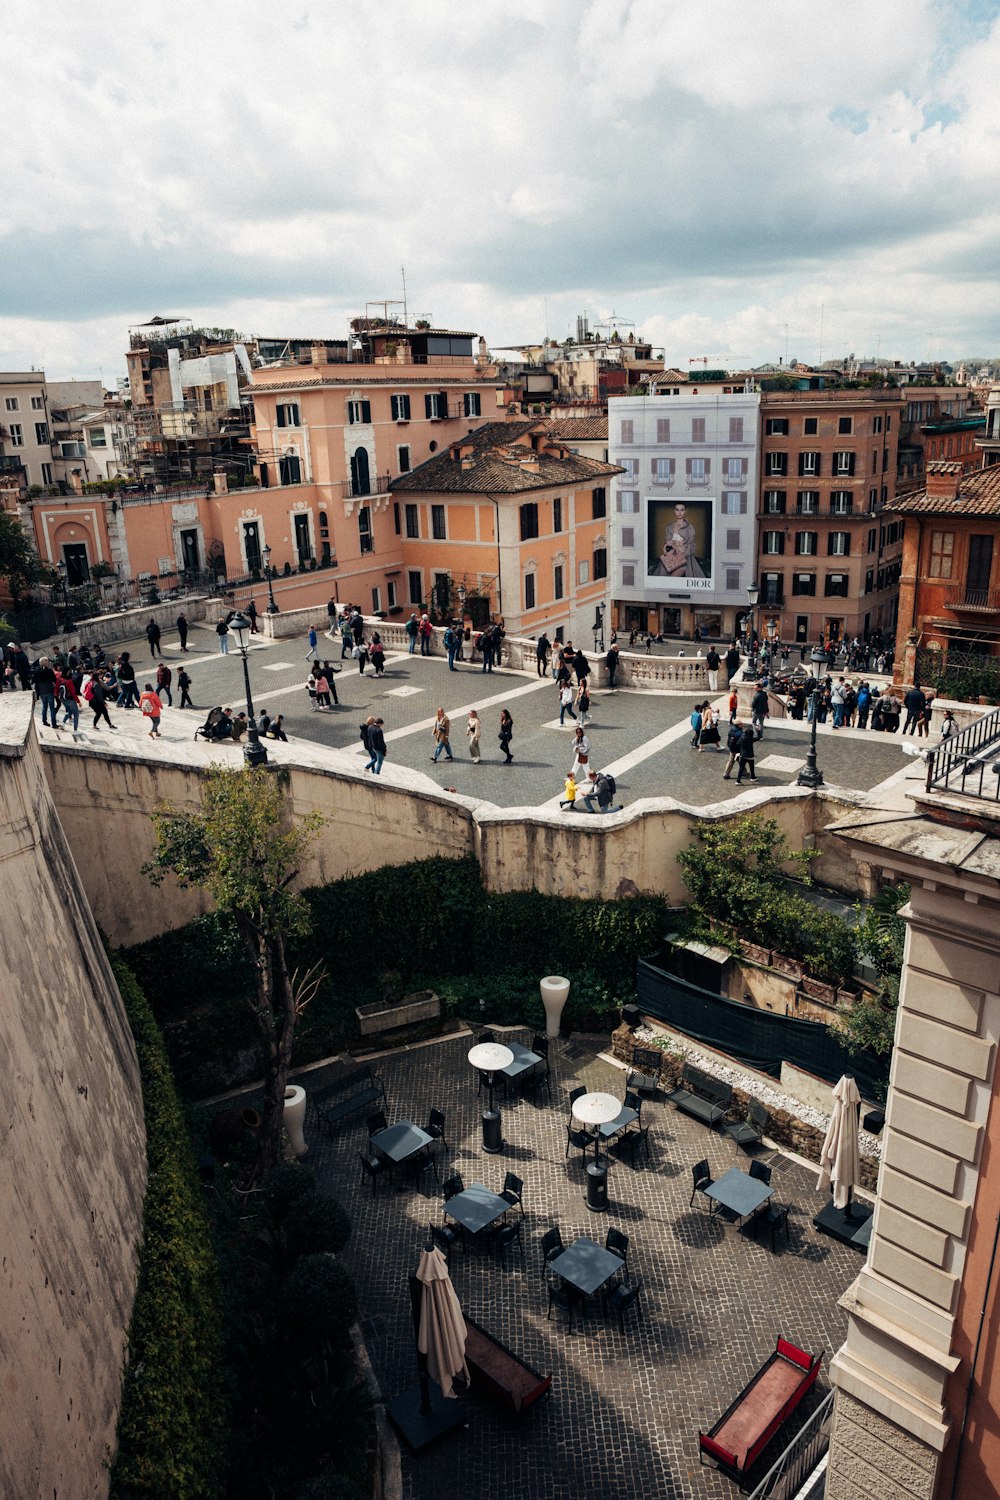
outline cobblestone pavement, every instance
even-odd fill
[[[810,1351],[827,1351],[819,1386],[803,1418],[828,1386],[828,1361],[843,1340],[847,1322],[836,1301],[862,1267],[860,1255],[818,1234],[810,1222],[822,1204],[813,1173],[769,1150],[778,1203],[790,1203],[790,1243],[751,1239],[691,1202],[691,1165],[707,1156],[714,1176],[747,1160],[726,1140],[659,1100],[643,1105],[643,1121],[651,1125],[651,1161],[635,1171],[620,1161],[610,1166],[608,1213],[590,1214],[584,1201],[584,1175],[578,1151],[565,1158],[567,1093],[577,1083],[622,1094],[625,1074],[597,1054],[604,1039],[560,1043],[553,1055],[552,1099],[504,1106],[505,1151],[500,1156],[485,1155],[479,1145],[478,1101],[466,1057],[472,1039],[466,1035],[382,1058],[375,1065],[387,1084],[387,1119],[425,1123],[431,1106],[446,1110],[449,1151],[439,1159],[442,1179],[451,1172],[499,1191],[508,1169],[524,1179],[524,1262],[508,1254],[506,1268],[475,1248],[452,1253],[453,1280],[464,1309],[539,1371],[553,1374],[552,1395],[520,1423],[474,1395],[468,1401],[468,1426],[417,1458],[402,1444],[406,1500],[437,1500],[502,1493],[528,1500],[602,1500],[614,1494],[668,1500],[733,1500],[734,1484],[709,1466],[699,1467],[697,1434],[714,1423],[782,1335]],[[406,1286],[431,1222],[443,1222],[440,1189],[429,1178],[422,1189],[363,1184],[356,1152],[366,1141],[365,1124],[349,1125],[330,1139],[309,1114],[306,1135],[321,1184],[346,1202],[355,1226],[345,1256],[361,1290],[363,1332],[385,1397],[412,1386],[417,1376]],[[571,1334],[557,1312],[549,1322],[538,1241],[549,1226],[558,1224],[565,1244],[584,1233],[601,1242],[612,1225],[630,1235],[629,1271],[643,1282],[639,1317],[629,1313],[623,1332],[597,1301]],[[795,1429],[794,1421],[765,1455],[765,1470]],[[326,1069],[299,1075],[307,1090],[321,1086]]]
[[[452,674],[443,659],[390,653],[384,678],[376,679],[370,668],[362,677],[351,660],[340,661],[340,645],[321,636],[319,646],[341,670],[334,678],[341,706],[311,714],[303,685],[308,671],[305,639],[253,643],[249,661],[255,707],[284,714],[288,736],[349,751],[363,765],[358,726],[369,713],[384,718],[389,767],[400,764],[428,775],[435,784],[507,807],[557,803],[572,758],[573,722],[559,728],[557,696],[552,679],[502,669],[489,674],[468,663]],[[694,702],[693,695],[636,690],[594,694],[593,722],[587,726],[593,766],[615,773],[621,803],[664,794],[699,807],[740,795],[736,780],[722,781],[725,753],[692,750],[687,722]],[[192,740],[195,724],[213,704],[244,704],[242,674],[238,653],[219,654],[214,631],[192,629],[186,659],[170,634],[164,635],[162,657],[175,671],[184,662],[191,674],[196,712],[165,708],[162,739]],[[819,763],[828,783],[867,791],[905,768],[901,737],[819,728]],[[805,760],[809,727],[775,720],[757,748],[757,787],[765,789],[791,784]],[[439,703],[451,716],[453,761],[429,762],[434,746],[430,727]],[[468,707],[478,706],[483,723],[482,764],[471,763],[465,733]],[[496,738],[500,711],[506,705],[514,718],[513,765],[504,764]],[[144,638],[132,645],[140,686],[154,670]],[[114,711],[111,716],[125,736],[144,731],[138,712]],[[92,734],[85,714],[80,719],[90,742],[110,744],[106,728]]]

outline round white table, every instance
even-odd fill
[[[486,1078],[489,1100],[488,1109],[482,1112],[482,1136],[483,1150],[491,1154],[498,1154],[503,1148],[502,1127],[500,1111],[494,1108],[493,1096],[494,1074],[511,1065],[515,1057],[510,1048],[498,1043],[479,1043],[471,1048],[468,1054],[468,1062]]]

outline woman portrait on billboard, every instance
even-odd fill
[[[697,538],[695,528],[687,517],[687,509],[684,503],[678,501],[673,508],[673,518],[666,526],[663,546],[658,561],[650,569],[650,576],[687,577],[706,577],[696,557]]]

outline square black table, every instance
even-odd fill
[[[447,1200],[444,1206],[445,1215],[452,1218],[471,1234],[475,1235],[492,1224],[506,1213],[511,1206],[507,1200],[477,1182]]]
[[[728,1210],[742,1221],[751,1214],[772,1196],[773,1188],[758,1178],[752,1177],[738,1168],[731,1168],[704,1191],[706,1196]]]
[[[551,1269],[563,1280],[588,1297],[596,1292],[613,1276],[621,1271],[624,1263],[621,1258],[585,1236],[578,1239],[551,1262]]]
[[[513,1061],[505,1068],[500,1071],[500,1076],[504,1077],[509,1083],[518,1084],[538,1065],[542,1062],[542,1058],[530,1050],[516,1043],[508,1041],[504,1043],[513,1054]]]
[[[433,1143],[433,1137],[410,1121],[402,1121],[374,1134],[370,1140],[372,1148],[396,1164],[400,1164],[413,1158]]]
[[[602,1140],[610,1140],[614,1135],[634,1122],[638,1119],[638,1112],[630,1107],[624,1107],[616,1118],[597,1127],[598,1132]]]

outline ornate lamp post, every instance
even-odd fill
[[[604,650],[604,618],[606,606],[602,603],[598,603],[595,607],[595,620],[592,629],[594,637],[594,648],[595,654]]]
[[[806,763],[796,778],[797,784],[814,790],[824,784],[824,777],[817,765],[817,711],[818,705],[816,698],[819,688],[819,679],[813,676],[814,686],[810,702],[811,716],[810,740]]]
[[[244,761],[249,768],[257,768],[267,763],[268,757],[266,749],[260,742],[252,699],[248,667],[248,650],[251,633],[251,622],[243,613],[237,613],[230,622],[229,632],[235,639],[242,659],[248,720],[248,741],[244,749]]]
[[[274,597],[270,562],[271,556],[271,549],[269,545],[264,546],[262,553],[267,580],[269,601],[267,608],[267,614],[275,614],[280,612]]]
[[[757,669],[757,654],[754,639],[756,632],[756,608],[760,592],[758,584],[755,580],[747,587],[747,594],[749,606],[749,639],[748,643],[749,669],[752,677],[756,677]]]

